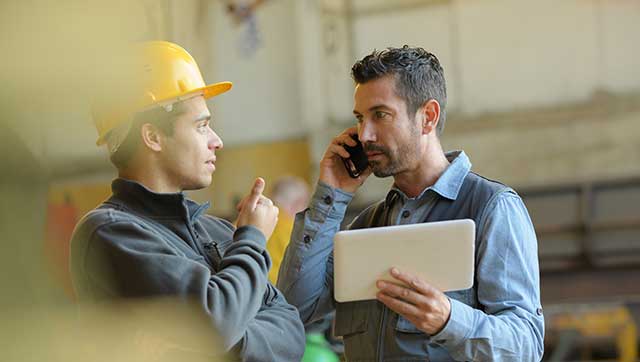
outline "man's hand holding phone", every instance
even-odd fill
[[[341,134],[334,138],[327,148],[320,163],[320,173],[319,180],[333,187],[347,192],[354,193],[364,182],[371,173],[371,169],[368,167],[363,170],[358,170],[354,162],[351,172],[358,177],[351,177],[346,167],[352,167],[342,159],[351,159],[351,155],[344,146],[356,147],[358,142],[352,138],[352,135],[357,135],[357,127],[352,127],[342,132]]]

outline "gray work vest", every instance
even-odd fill
[[[427,335],[416,328],[412,323],[387,308],[376,300],[342,303],[336,303],[336,315],[335,334],[343,337],[347,359],[349,362],[373,361],[454,361],[447,352]],[[470,171],[466,176],[455,200],[451,200],[438,195],[435,204],[424,218],[422,222],[430,222],[461,219],[472,219],[476,224],[476,270],[483,217],[487,206],[499,195],[505,192],[515,192],[503,184],[489,180]],[[351,229],[385,226],[389,223],[389,214],[393,201],[390,197],[381,201],[358,216],[352,224]],[[474,308],[482,310],[482,306],[478,304],[476,282],[470,289],[445,293],[451,298],[455,299]]]

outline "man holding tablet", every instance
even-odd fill
[[[351,361],[446,361],[463,360],[486,361],[540,361],[543,353],[544,321],[540,302],[537,242],[533,226],[522,200],[511,188],[472,173],[470,160],[463,151],[444,153],[440,140],[445,121],[446,89],[443,70],[435,56],[424,49],[405,47],[373,52],[354,64],[352,74],[355,81],[354,110],[357,126],[346,130],[332,140],[321,160],[319,182],[308,209],[297,216],[291,240],[281,267],[278,285],[290,302],[298,308],[306,325],[336,309],[336,334],[344,338],[346,358]],[[350,229],[462,219],[475,221],[475,275],[473,286],[469,289],[444,293],[426,280],[402,269],[400,264],[389,271],[396,282],[378,281],[376,299],[342,303],[334,300],[333,237],[339,229],[347,206],[355,192],[371,173],[378,177],[393,176],[395,182],[385,199],[367,208],[349,225]],[[351,154],[346,150],[357,145],[352,135],[358,135],[370,166],[355,178],[350,176],[343,162]]]

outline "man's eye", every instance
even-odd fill
[[[380,119],[384,118],[388,116],[388,113],[380,111],[376,111],[374,115],[375,115],[375,118]]]

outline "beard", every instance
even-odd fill
[[[379,152],[383,155],[383,159],[379,160],[370,160],[369,165],[373,173],[376,177],[383,178],[395,175],[398,172],[402,169],[402,166],[397,153],[384,146],[371,143],[364,144],[364,150],[367,151]]]
[[[382,145],[371,143],[365,143],[363,147],[365,151],[379,152],[384,156],[377,160],[369,160],[369,165],[373,173],[376,177],[383,178],[396,175],[411,168],[411,165],[417,161],[419,152],[417,148],[419,135],[414,138],[401,141],[397,148],[393,149]]]

